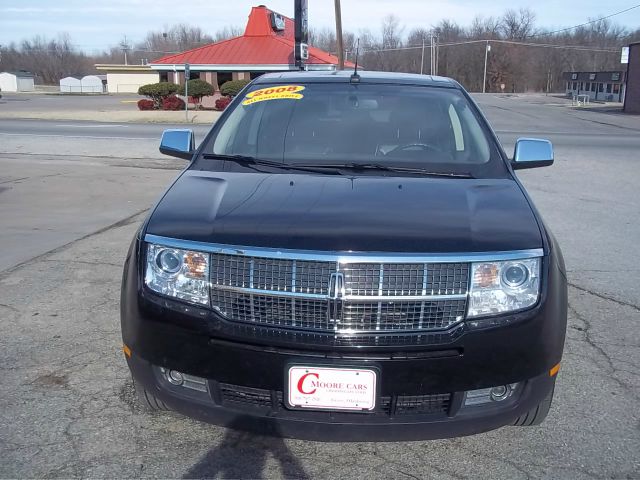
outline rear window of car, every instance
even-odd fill
[[[302,84],[257,85],[246,91],[222,124],[216,127],[216,131],[205,151],[221,155],[239,155],[291,164],[300,163],[340,163],[349,162],[403,164],[417,167],[480,166],[491,161],[495,150],[466,97],[458,89],[396,85],[332,83],[310,83]]]

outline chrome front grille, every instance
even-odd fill
[[[461,321],[465,315],[470,263],[438,263],[420,262],[406,263],[309,260],[305,258],[275,258],[252,256],[242,254],[212,253],[211,259],[212,307],[227,320],[258,325],[347,334],[360,333],[388,333],[415,332],[445,329]]]

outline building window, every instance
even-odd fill
[[[615,94],[619,94],[620,92],[620,84],[613,84],[613,93]]]
[[[591,82],[587,82],[586,86],[585,91],[590,91],[591,89]]]
[[[168,72],[166,71],[162,71],[160,72],[159,73],[159,81],[162,82],[168,82]]]
[[[218,80],[218,84],[220,87],[225,83],[232,80],[232,73],[230,72],[218,72],[217,75]]]
[[[596,92],[597,83],[596,82],[592,82],[594,83],[591,83],[591,92]]]
[[[612,91],[612,84],[608,83],[606,85],[606,93],[611,93]]]
[[[590,75],[589,73],[589,80],[594,80],[596,79],[596,75],[595,73],[591,73]]]
[[[612,73],[611,79],[614,81],[619,81],[620,79],[620,73],[618,72],[614,73]]]
[[[577,82],[573,82],[573,86],[572,90],[576,90],[577,88]]]
[[[603,93],[604,89],[604,85],[603,83],[599,83],[598,86],[598,92]]]

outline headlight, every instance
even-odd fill
[[[484,262],[472,264],[468,317],[474,317],[486,315],[491,315],[520,310],[533,306],[537,302],[539,294],[540,258],[529,258],[527,259],[498,262]]]
[[[159,245],[147,244],[145,283],[150,290],[169,296],[195,303],[205,305],[209,305],[209,255],[205,253],[167,247]]]

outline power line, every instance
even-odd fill
[[[623,10],[593,20],[577,25],[549,32],[542,32],[535,34],[528,35],[524,38],[532,38],[540,36],[551,35],[568,31],[585,26],[599,22],[599,21],[613,17],[640,7],[640,4],[638,4]]]
[[[600,48],[578,45],[562,45],[538,43],[496,39],[483,39],[481,40],[469,40],[456,42],[438,43],[439,47],[455,46],[490,42],[491,43],[498,43],[519,45],[536,47],[560,49],[565,49],[581,51],[587,51],[613,53],[617,53],[620,49],[616,47],[608,48]],[[398,51],[422,49],[421,45],[417,46],[409,46],[393,48],[379,49],[366,49],[362,52],[377,52]]]

